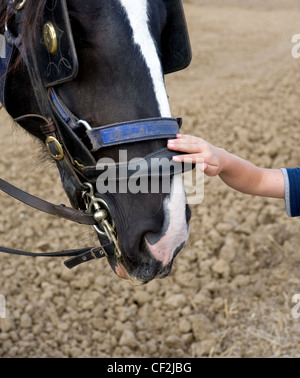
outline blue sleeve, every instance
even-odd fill
[[[288,169],[282,169],[284,177],[285,183],[285,196],[286,212],[289,217],[295,217],[300,216],[300,168],[296,168]]]

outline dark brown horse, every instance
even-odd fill
[[[94,213],[96,231],[108,261],[117,275],[134,283],[146,283],[156,277],[164,277],[170,273],[174,258],[188,238],[190,214],[182,184],[181,167],[174,166],[168,176],[169,191],[162,190],[163,173],[156,174],[157,190],[153,191],[153,158],[167,157],[171,161],[171,154],[166,148],[167,139],[175,136],[178,131],[178,123],[171,114],[164,82],[164,74],[185,68],[191,59],[181,0],[39,0],[1,0],[1,68],[0,99],[9,113],[28,132],[45,143],[49,154],[56,161],[64,188],[74,209]],[[125,181],[120,179],[120,156],[126,156],[126,161],[141,156],[146,164],[142,173],[130,176],[127,165],[126,183],[135,183],[135,189],[146,185],[147,190],[120,190]],[[97,185],[100,175],[96,163],[104,157],[116,163],[117,176],[110,181],[116,188],[116,192],[99,190],[99,186],[109,188],[109,183],[103,180]]]

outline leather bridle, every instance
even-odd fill
[[[108,205],[103,199],[96,196],[94,188],[96,176],[90,172],[96,172],[96,162],[93,154],[102,148],[141,141],[174,138],[179,131],[180,120],[172,118],[154,118],[92,128],[87,122],[76,117],[65,104],[56,92],[54,86],[46,87],[41,76],[38,64],[35,46],[29,43],[26,49],[21,45],[22,21],[23,11],[26,1],[19,1],[11,0],[8,4],[8,11],[13,12],[19,26],[18,35],[13,35],[7,23],[5,28],[6,48],[6,69],[4,81],[0,87],[1,95],[0,100],[5,104],[5,89],[7,73],[15,50],[19,51],[23,58],[34,90],[36,99],[40,110],[40,114],[29,114],[16,118],[17,123],[31,118],[40,121],[45,144],[49,154],[56,162],[61,176],[62,183],[73,208],[62,205],[55,205],[34,196],[0,179],[0,190],[20,201],[40,211],[81,224],[92,225],[97,232],[102,246],[48,253],[35,253],[11,249],[0,246],[0,252],[30,256],[42,256],[49,257],[58,256],[73,257],[64,263],[69,268],[90,260],[108,255],[113,255],[118,259],[122,256],[118,245],[115,225]],[[157,156],[167,156],[170,160],[177,152],[169,152],[166,147],[158,152]],[[81,139],[82,132],[88,140],[88,144],[84,143]],[[182,172],[182,166],[178,163],[178,172]],[[64,6],[65,1],[59,2]],[[67,11],[64,7],[63,11]]]

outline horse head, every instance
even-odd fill
[[[34,0],[22,1],[7,1],[9,14],[6,18],[6,40],[10,44],[10,38],[14,40],[10,63],[25,60],[7,73],[4,89],[5,107],[14,118],[27,114],[37,114],[54,121],[43,124],[39,118],[20,118],[20,125],[47,145],[49,153],[57,162],[64,186],[73,207],[96,212],[98,222],[96,229],[110,265],[118,276],[137,284],[146,283],[156,277],[166,277],[170,272],[174,258],[188,239],[190,212],[183,187],[181,168],[173,167],[173,172],[167,175],[168,190],[163,190],[163,178],[161,174],[156,175],[156,190],[152,190],[154,175],[150,173],[151,157],[171,156],[166,148],[168,138],[177,135],[178,121],[172,118],[163,75],[186,67],[190,61],[188,41],[181,0],[96,0],[83,2],[79,0],[42,0],[37,6]],[[119,178],[122,164],[126,165],[137,158],[142,158],[147,173]],[[104,159],[115,164],[113,178],[96,165]],[[129,183],[135,183],[135,189],[130,188]]]

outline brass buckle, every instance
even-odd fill
[[[15,0],[13,0],[13,8],[16,10],[21,10],[24,6],[27,0],[25,0],[19,1],[17,4]]]
[[[45,140],[46,147],[50,155],[56,160],[61,160],[64,158],[64,154],[62,146],[57,139],[51,136],[50,136]],[[55,147],[58,153],[57,154],[53,154],[51,150],[49,145],[50,143],[54,143],[55,145]]]

